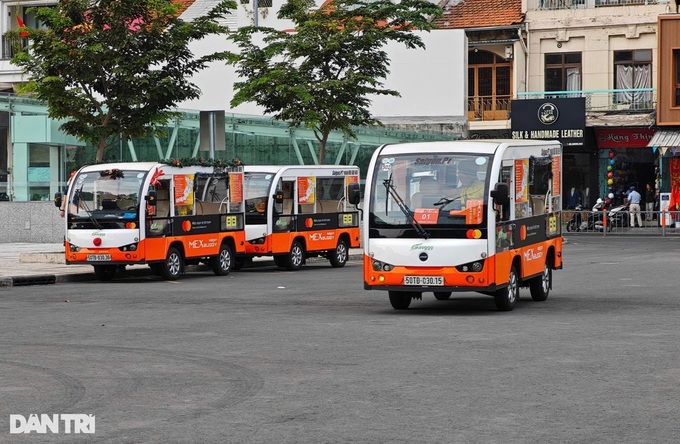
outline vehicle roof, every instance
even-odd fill
[[[256,172],[271,173],[273,174],[283,170],[292,169],[319,169],[323,170],[336,169],[342,169],[353,168],[358,169],[358,167],[353,165],[250,165],[244,167],[244,172]]]
[[[155,168],[159,168],[165,173],[173,172],[176,174],[191,174],[200,172],[207,173],[214,171],[213,166],[204,166],[196,165],[177,167],[163,163],[153,162],[122,162],[120,163],[112,163],[96,164],[84,166],[81,170],[83,172],[92,172],[112,169],[142,171],[150,171]]]
[[[426,142],[416,142],[389,144],[380,148],[380,153],[385,155],[411,153],[420,151],[425,152],[453,152],[468,153],[472,152],[482,154],[493,154],[503,145],[510,147],[531,147],[554,146],[559,145],[559,141],[529,140],[487,139],[473,139],[469,140],[446,141]]]

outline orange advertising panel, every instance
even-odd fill
[[[243,201],[243,173],[230,173],[229,176],[229,184],[230,202],[234,203]]]
[[[561,157],[554,157],[552,160],[552,167],[553,179],[552,190],[553,196],[557,196],[561,195],[561,191],[560,187],[561,181],[560,173],[561,167],[560,163],[561,161]]]
[[[669,172],[670,180],[671,194],[669,202],[669,210],[673,211],[677,211],[680,207],[680,158],[670,158],[669,161]]]
[[[190,174],[186,175],[173,175],[174,195],[174,199],[175,205],[181,206],[184,205],[193,205],[194,201],[193,184],[194,186],[194,175]]]
[[[515,161],[515,203],[528,202],[528,181],[529,159],[520,159]]]
[[[298,199],[298,203],[303,204],[311,204],[315,203],[316,177],[297,177]]]
[[[434,208],[417,208],[414,212],[414,218],[418,223],[423,224],[436,224],[438,220],[439,209]]]

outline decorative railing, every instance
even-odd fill
[[[588,90],[568,91],[532,92],[521,92],[517,93],[517,99],[535,99],[558,98],[585,97],[586,112],[601,112],[642,113],[656,111],[656,88],[637,88],[635,89]]]
[[[528,10],[558,10],[582,8],[593,8],[619,6],[639,6],[663,4],[668,4],[669,0],[529,0],[528,5]]]
[[[2,36],[2,53],[0,58],[4,60],[11,59],[21,48],[25,47],[28,43],[28,39],[19,37],[15,35],[11,36],[6,34]]]
[[[510,106],[512,97],[508,95],[506,96],[472,96],[468,97],[468,102],[467,109],[469,121],[507,120],[509,117]]]

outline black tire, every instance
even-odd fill
[[[161,276],[163,275],[163,271],[164,263],[152,263],[150,264],[149,265],[151,270],[153,274],[157,276]]]
[[[305,252],[301,242],[296,240],[292,244],[290,252],[285,257],[285,268],[291,271],[296,271],[302,268],[304,261]]]
[[[286,255],[274,255],[273,258],[275,265],[281,268],[287,268],[287,264],[288,256]]]
[[[566,225],[566,230],[569,232],[576,231],[576,223],[572,220],[570,220]]]
[[[552,269],[549,263],[545,263],[543,272],[540,276],[533,278],[530,282],[530,292],[531,296],[534,301],[544,301],[548,298],[552,281]]]
[[[451,292],[434,292],[434,295],[437,300],[448,300],[450,297],[451,296]]]
[[[236,258],[233,262],[232,266],[232,270],[236,270],[237,271],[243,268],[243,267],[246,263],[246,259],[242,258]]]
[[[162,277],[167,280],[176,280],[181,274],[184,268],[183,259],[182,255],[177,248],[171,247],[168,251],[167,256],[162,268]]]
[[[211,263],[213,271],[215,275],[222,276],[228,275],[232,268],[234,261],[234,254],[231,248],[228,244],[222,244],[219,251],[218,255],[211,258]]]
[[[330,263],[333,268],[338,268],[343,267],[346,263],[348,259],[349,249],[346,241],[341,238],[339,240],[335,250],[329,252],[329,259]]]
[[[397,310],[404,310],[409,308],[413,296],[413,292],[405,292],[389,291],[389,296],[390,302],[393,308]]]
[[[519,298],[519,278],[515,266],[513,265],[510,270],[508,284],[505,288],[497,291],[494,295],[495,304],[498,311],[509,311],[513,310]]]
[[[101,281],[110,281],[115,277],[118,266],[114,265],[94,265],[94,272],[97,278]]]

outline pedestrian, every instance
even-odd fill
[[[640,193],[636,190],[634,186],[631,186],[628,193],[628,203],[630,214],[630,226],[633,227],[635,226],[635,218],[637,218],[639,228],[642,227],[641,212],[641,197]]]
[[[651,184],[647,182],[646,187],[645,197],[646,209],[646,216],[645,221],[652,221],[653,219],[655,204],[656,197],[656,193]]]

